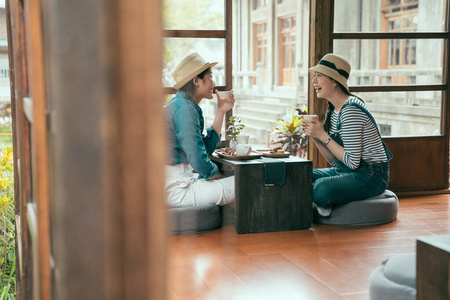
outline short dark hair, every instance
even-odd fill
[[[193,80],[195,77],[192,79],[185,84],[185,85],[180,88],[180,90],[192,97],[194,95],[195,91],[195,86],[193,82]],[[210,68],[207,69],[196,76],[196,77],[200,77],[198,78],[203,79],[206,74],[212,69]]]

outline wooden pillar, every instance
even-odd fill
[[[331,36],[333,29],[333,14],[334,0],[312,0],[310,3],[310,20],[309,57],[308,68],[315,66],[324,55],[331,52],[333,48]],[[323,121],[327,107],[327,99],[317,99],[311,79],[311,75],[309,75],[308,104],[308,109],[310,114],[317,114],[322,122]],[[314,144],[314,142],[310,138],[308,151],[309,159],[313,161],[313,167],[316,168],[326,167],[327,163]]]
[[[82,0],[78,1],[45,1],[43,6],[44,20],[45,54],[48,82],[50,166],[52,176],[51,195],[52,256],[54,261],[53,295],[55,299],[109,299],[166,299],[166,268],[167,236],[164,191],[165,135],[161,81],[162,59],[161,24],[161,0]]]

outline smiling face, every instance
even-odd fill
[[[198,103],[199,102],[204,98],[208,99],[212,99],[213,98],[215,83],[213,79],[213,75],[211,69],[209,69],[209,71],[205,73],[204,77],[202,79],[198,77],[194,77],[194,84],[196,88],[195,92],[195,96],[194,99],[199,99]]]
[[[330,99],[335,92],[338,85],[335,80],[325,75],[318,72],[314,72],[312,82],[313,83],[316,94],[318,98]]]

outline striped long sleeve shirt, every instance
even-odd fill
[[[331,135],[337,132],[338,119],[340,118],[341,126],[339,132],[345,150],[343,163],[351,169],[356,170],[359,166],[362,159],[369,163],[379,163],[388,161],[382,142],[375,124],[374,124],[369,116],[359,108],[354,105],[347,105],[342,108],[340,113],[335,111],[332,112],[330,134]],[[354,102],[358,101],[360,105],[368,110],[366,105],[362,101],[355,97],[351,97],[347,102]],[[331,165],[336,166],[336,160]]]

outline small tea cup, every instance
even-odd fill
[[[248,144],[238,144],[236,147],[236,151],[237,155],[246,155],[250,153],[251,151],[251,146]]]
[[[240,134],[236,136],[237,145],[238,144],[248,144],[249,142],[249,135],[247,134]]]
[[[217,91],[217,92],[220,97],[220,98],[225,99],[229,97],[230,97],[231,93],[231,91]]]

